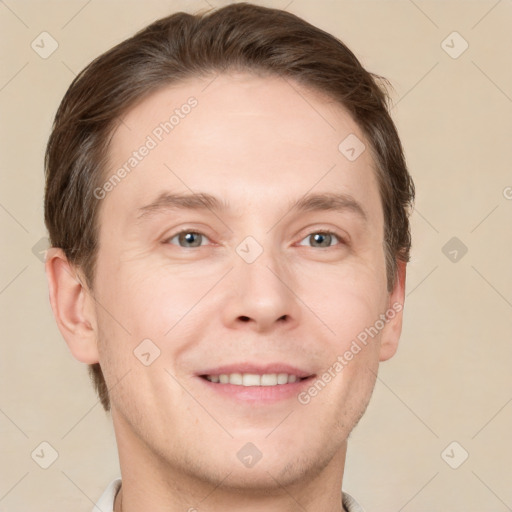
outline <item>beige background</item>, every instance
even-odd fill
[[[416,208],[412,216],[414,246],[408,272],[404,330],[397,356],[382,366],[368,412],[351,436],[344,486],[370,512],[456,511],[512,511],[512,341],[512,233],[512,143],[512,1],[315,1],[285,0],[262,3],[291,11],[344,40],[368,69],[388,77],[395,87],[393,112],[417,189]],[[1,57],[0,83],[1,133],[0,223],[3,242],[0,293],[2,338],[0,415],[1,445],[0,511],[87,511],[119,470],[113,430],[88,381],[86,368],[72,358],[55,324],[49,304],[44,266],[32,250],[46,234],[43,222],[43,153],[54,113],[73,76],[93,58],[153,20],[178,10],[193,12],[208,6],[206,2],[5,1],[0,3]],[[42,31],[48,31],[60,46],[51,56],[43,60],[30,46]],[[58,459],[47,469],[42,469],[30,455],[44,440],[58,452]],[[452,58],[441,44],[455,30],[470,46],[457,58]],[[453,262],[441,250],[453,236],[467,246],[467,253]],[[457,469],[452,469],[441,456],[452,441],[459,443],[444,456],[454,466],[466,450],[470,457]],[[452,53],[462,48],[463,41],[451,35],[447,42]],[[210,0],[217,7],[226,2]]]

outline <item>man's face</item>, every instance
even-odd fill
[[[101,199],[99,249],[95,280],[95,310],[100,362],[110,391],[113,418],[121,456],[129,449],[144,451],[161,466],[216,482],[228,476],[234,486],[284,485],[301,475],[314,475],[344,449],[347,436],[365,410],[374,385],[379,358],[385,359],[394,349],[380,347],[390,328],[389,323],[355,352],[353,343],[364,329],[375,325],[392,303],[386,287],[382,207],[369,148],[353,161],[337,148],[350,133],[364,141],[362,132],[342,107],[285,80],[238,74],[218,76],[214,81],[196,79],[155,92],[130,111],[112,139],[108,179],[139,150],[137,165]],[[188,208],[160,200],[161,208],[144,208],[166,194],[188,195],[202,193],[217,197],[220,207]],[[322,201],[313,201],[306,210],[292,205],[312,194],[329,194],[346,199],[338,208],[322,209]],[[161,126],[177,109],[179,120],[168,134]],[[290,383],[262,387],[277,382],[273,374],[291,374]],[[335,363],[350,349],[354,356],[340,368]],[[330,368],[331,379],[322,387],[317,383]],[[182,107],[192,95],[198,102],[190,108]],[[231,383],[214,382],[226,374]],[[244,380],[257,386],[236,385]],[[281,375],[278,382],[289,382]]]

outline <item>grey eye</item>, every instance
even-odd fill
[[[302,240],[310,240],[313,248],[314,247],[327,248],[332,246],[331,243],[333,239],[341,240],[336,234],[326,231],[321,231],[310,234]],[[300,245],[305,245],[301,243]]]
[[[190,231],[183,231],[178,233],[172,237],[168,240],[170,243],[174,243],[171,241],[177,238],[179,246],[185,248],[198,247],[202,245],[203,238],[207,238],[201,233]]]

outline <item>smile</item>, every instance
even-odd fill
[[[281,373],[258,374],[250,373],[229,373],[231,374],[209,375],[201,376],[210,382],[222,384],[230,384],[238,386],[259,386],[268,387],[282,385],[296,382],[305,379],[293,374]]]

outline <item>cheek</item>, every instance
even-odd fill
[[[371,326],[379,319],[379,315],[384,312],[387,304],[386,281],[379,268],[354,262],[341,265],[337,268],[331,267],[319,272],[319,268],[301,268],[299,280],[300,284],[297,296],[301,298],[305,305],[313,311],[318,318],[332,334],[331,338],[338,341],[338,349],[342,349],[347,342],[354,338],[366,328]]]
[[[176,276],[176,271],[154,263],[149,258],[145,261],[128,263],[123,261],[117,268],[110,268],[108,272],[103,272],[107,276],[99,288],[98,299],[104,307],[100,312],[105,324],[112,324],[110,327],[118,337],[124,338],[129,337],[133,340],[147,338],[160,338],[180,320],[194,305],[200,297],[201,287],[195,280],[193,274],[188,275],[187,270],[181,271]]]
[[[98,323],[98,337],[101,365],[109,388],[130,372],[124,384],[116,387],[111,400],[133,381],[138,382],[138,394],[153,395],[156,390],[151,387],[162,384],[168,385],[169,377],[163,373],[164,366],[174,372],[175,364],[194,341],[205,336],[200,326],[201,322],[197,316],[201,309],[201,299],[214,282],[207,279],[198,279],[197,274],[185,269],[177,275],[175,270],[171,271],[165,267],[154,265],[150,261],[140,264],[123,264],[109,275],[98,289],[97,311]],[[143,363],[151,361],[147,367]]]
[[[319,343],[312,350],[323,364],[324,373],[318,376],[322,382],[318,384],[318,389],[323,389],[323,383],[327,383],[328,391],[324,393],[317,403],[318,407],[330,404],[343,415],[343,423],[349,424],[360,416],[366,407],[373,389],[378,369],[381,325],[380,316],[385,312],[387,304],[386,284],[378,268],[365,265],[351,267],[347,266],[330,273],[317,273],[314,280],[311,275],[307,281],[315,283],[315,287],[303,288],[304,301],[327,328],[321,330],[327,334],[319,337]],[[305,281],[307,276],[303,274]]]

